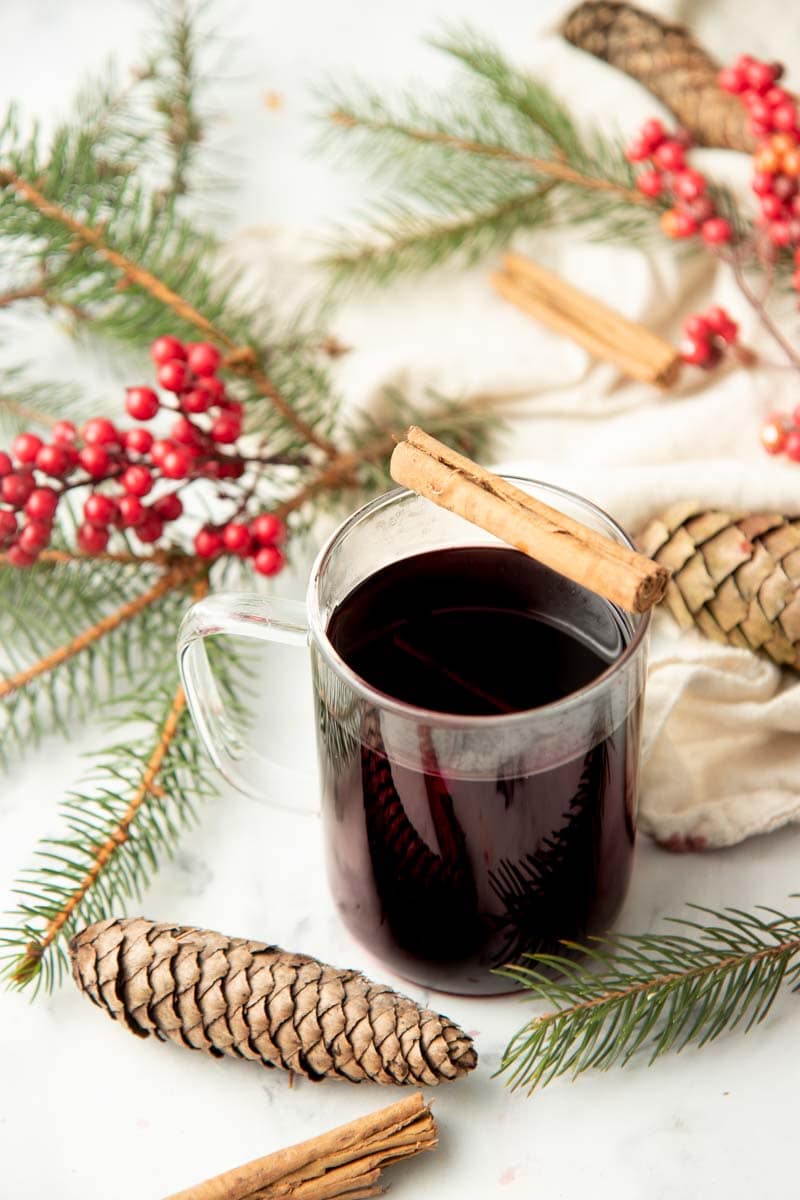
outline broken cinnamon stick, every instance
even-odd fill
[[[500,295],[548,327],[575,340],[596,357],[615,364],[630,377],[662,387],[673,383],[681,366],[680,352],[675,346],[639,323],[631,321],[610,307],[520,254],[509,253],[504,256],[503,271],[492,274],[491,282]]]
[[[316,1137],[245,1164],[170,1196],[165,1200],[276,1200],[279,1196],[292,1200],[335,1200],[340,1197],[349,1200],[381,1194],[379,1181],[382,1167],[435,1147],[437,1143],[437,1127],[430,1109],[420,1092],[409,1097]]]
[[[641,554],[597,532],[535,498],[454,451],[413,425],[393,452],[390,469],[393,480],[489,532],[589,590],[633,613],[644,613],[662,598],[670,575],[667,569]]]

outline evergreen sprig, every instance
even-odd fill
[[[605,1069],[628,1062],[640,1049],[649,1050],[651,1063],[670,1050],[679,1051],[692,1042],[702,1047],[728,1030],[743,1026],[746,1032],[766,1017],[783,982],[798,987],[800,971],[800,919],[763,906],[749,912],[731,908],[720,911],[692,905],[703,921],[672,919],[682,933],[626,936],[594,940],[585,945],[564,942],[565,950],[580,960],[565,955],[535,954],[501,971],[554,1009],[526,1024],[509,1043],[500,1065],[511,1087],[532,1091],[565,1074],[576,1076],[591,1068]]]
[[[634,176],[619,140],[579,126],[567,108],[544,83],[511,65],[491,44],[470,32],[461,32],[434,43],[459,61],[470,76],[457,78],[451,93],[425,102],[410,94],[394,105],[368,87],[349,93],[333,90],[327,98],[328,124],[321,141],[348,152],[393,189],[358,222],[369,232],[342,232],[326,261],[335,282],[382,282],[401,272],[429,269],[453,255],[468,262],[507,242],[516,230],[557,223],[586,224],[588,235],[640,240],[652,231],[663,202],[644,197],[634,186]]]

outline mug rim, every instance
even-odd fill
[[[318,649],[329,666],[362,698],[386,711],[413,721],[453,729],[486,729],[522,724],[537,716],[551,718],[571,711],[610,684],[617,673],[638,654],[646,638],[652,617],[652,609],[639,615],[639,623],[625,649],[603,672],[581,688],[556,701],[511,713],[470,715],[454,714],[410,704],[372,687],[339,654],[328,637],[320,609],[318,584],[326,562],[339,542],[353,527],[376,511],[395,503],[407,496],[418,496],[410,489],[399,487],[379,495],[356,510],[334,530],[319,550],[311,570],[306,597],[306,609],[309,630]],[[560,486],[520,475],[498,472],[501,478],[514,484],[528,484],[551,494],[575,502],[594,513],[617,533],[623,544],[635,550],[634,543],[617,521],[591,500]]]

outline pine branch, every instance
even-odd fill
[[[32,183],[11,171],[0,169],[0,188],[7,187],[33,207],[44,217],[63,226],[80,246],[88,247],[118,271],[130,283],[146,291],[185,322],[192,325],[227,351],[226,366],[248,378],[269,401],[282,418],[290,424],[304,440],[319,447],[330,457],[335,457],[336,449],[326,438],[322,437],[300,416],[296,413],[258,363],[256,354],[252,347],[239,345],[226,333],[157,276],[110,245],[103,231],[76,218],[56,203],[50,200]]]
[[[397,188],[367,219],[373,235],[345,237],[327,261],[336,279],[383,280],[399,272],[429,268],[451,255],[473,258],[507,242],[516,230],[548,224],[586,222],[596,236],[641,237],[650,230],[664,203],[644,196],[634,185],[634,176],[618,141],[579,128],[568,110],[543,83],[510,65],[493,47],[468,33],[438,44],[467,68],[474,83],[467,87],[461,79],[453,93],[423,105],[413,95],[393,109],[379,95],[366,91],[355,99],[336,96],[329,117],[330,128],[348,131],[353,151],[385,180],[397,173]],[[555,191],[554,203],[535,202],[542,190]]]
[[[124,908],[126,900],[139,897],[164,855],[171,855],[182,829],[194,819],[193,801],[213,795],[215,790],[188,714],[169,645],[174,635],[172,628],[153,652],[162,657],[137,678],[134,692],[121,700],[127,721],[138,721],[146,731],[136,740],[126,739],[97,756],[97,766],[83,790],[68,797],[61,806],[68,828],[63,836],[43,841],[37,853],[38,863],[23,874],[16,890],[19,900],[13,923],[0,930],[0,954],[5,964],[3,972],[12,985],[51,988],[61,978],[67,962],[66,942],[80,926]],[[227,646],[224,654],[211,646],[215,669],[229,702],[236,706],[233,674],[237,666]],[[163,662],[171,662],[170,671],[163,671]],[[196,584],[196,597],[205,585]]]
[[[158,580],[134,599],[127,601],[112,612],[94,623],[68,642],[49,652],[27,668],[0,680],[0,700],[4,699],[41,676],[52,671],[89,648],[102,638],[136,617],[146,608],[157,603],[166,593],[184,585],[192,572],[185,566],[175,566],[162,574]],[[199,568],[194,564],[195,573]]]
[[[679,1051],[691,1043],[704,1045],[743,1023],[747,1032],[768,1015],[782,982],[800,983],[800,919],[764,907],[753,913],[731,908],[719,911],[692,906],[713,924],[673,920],[685,932],[597,939],[585,946],[564,942],[567,951],[585,956],[580,962],[560,955],[538,954],[529,956],[530,965],[511,965],[501,972],[556,1008],[526,1024],[509,1044],[500,1066],[512,1088],[525,1087],[529,1093],[564,1073],[575,1076],[590,1068],[605,1069],[627,1061],[644,1046],[650,1048],[650,1062],[671,1050]],[[563,981],[551,979],[551,972],[563,976]]]
[[[12,435],[31,425],[49,428],[58,420],[67,417],[79,423],[96,411],[97,405],[81,391],[74,387],[60,383],[44,383],[30,379],[30,369],[19,366],[8,366],[3,368],[0,377],[0,425],[5,433]]]

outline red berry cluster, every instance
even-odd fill
[[[138,422],[147,422],[166,409],[177,414],[166,437],[158,438],[140,425],[123,430],[103,416],[88,420],[79,432],[70,421],[55,422],[48,442],[31,432],[20,433],[11,444],[11,456],[0,450],[0,544],[12,566],[30,567],[50,541],[60,498],[74,488],[90,488],[83,504],[83,522],[77,530],[77,547],[86,554],[100,554],[108,547],[112,528],[129,530],[145,545],[159,542],[167,525],[184,513],[179,491],[197,479],[239,479],[247,464],[234,445],[242,434],[242,405],[227,394],[224,382],[217,375],[221,360],[218,349],[208,342],[184,344],[170,336],[161,336],[150,346],[159,385],[174,397],[168,400],[146,386],[128,388],[125,401],[126,412]],[[279,572],[285,561],[279,547],[286,532],[282,523],[274,514],[260,514],[247,524],[243,504],[232,521],[219,528],[206,526],[196,534],[194,546],[197,556],[210,559],[225,553],[251,558],[256,571],[267,576]]]
[[[719,72],[718,81],[722,89],[739,97],[748,110],[750,128],[759,143],[753,158],[754,168],[752,188],[758,198],[760,207],[759,222],[773,246],[780,248],[800,246],[800,195],[798,188],[800,177],[800,116],[792,95],[777,84],[784,70],[779,64],[763,62],[743,54],[733,64]],[[795,287],[800,290],[800,271],[796,271],[794,281]]]
[[[763,447],[769,454],[774,455],[785,453],[788,458],[795,462],[800,462],[800,406],[798,406],[791,415],[777,413],[772,415],[764,424],[761,431],[761,439]]]
[[[689,314],[684,321],[683,326],[685,337],[681,347],[683,361],[707,369],[717,365],[726,349],[736,344],[738,336],[738,326],[732,319],[725,309],[719,306],[712,306],[702,313]]]
[[[704,175],[687,165],[686,154],[692,142],[686,130],[679,130],[668,136],[661,122],[653,118],[646,121],[625,151],[630,162],[649,162],[650,166],[637,175],[636,184],[641,193],[651,198],[663,196],[670,198],[672,205],[663,212],[660,219],[662,231],[671,238],[686,238],[699,234],[708,245],[717,245],[730,242],[733,232],[729,222],[717,213],[712,199],[707,190],[707,181]]]

